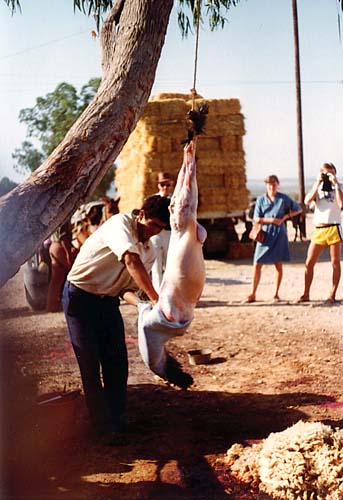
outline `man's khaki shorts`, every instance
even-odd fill
[[[326,246],[330,246],[343,241],[343,237],[342,228],[340,224],[331,225],[322,227],[315,227],[312,238],[312,242],[318,245]]]

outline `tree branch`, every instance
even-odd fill
[[[18,187],[0,199],[0,287],[4,284],[35,251],[38,245],[46,238],[74,212],[81,202],[90,196],[106,172],[112,165],[135,126],[149,98],[165,36],[173,0],[125,0],[120,16],[120,21],[115,48],[113,50],[113,40],[103,49],[110,53],[106,74],[94,99],[70,130],[63,141],[40,167]]]

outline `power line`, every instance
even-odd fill
[[[212,80],[200,79],[202,84],[212,85],[223,84],[231,84],[254,85],[272,85],[277,84],[284,85],[284,84],[288,85],[290,84],[294,85],[294,80],[228,80],[224,79],[216,80]],[[302,80],[302,84],[343,84],[343,80]],[[167,85],[184,84],[187,80],[168,80],[158,79],[155,81],[155,85]]]
[[[44,47],[72,38],[82,35],[86,33],[89,33],[89,30],[84,30],[61,38],[52,40],[36,46],[30,47],[18,52],[10,54],[0,57],[0,60],[8,59],[20,55],[24,54],[30,51],[31,51]]]

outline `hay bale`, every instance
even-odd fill
[[[290,500],[338,500],[343,498],[343,429],[332,429],[332,428],[319,422],[299,422],[282,432],[272,433],[260,443],[246,448],[235,445],[227,451],[227,460],[233,473],[243,481],[250,483],[274,498]]]
[[[210,113],[216,116],[225,116],[233,114],[239,114],[241,111],[240,101],[237,99],[214,99],[208,100],[201,98],[197,98],[195,101],[195,105],[200,106],[205,103],[209,103],[210,108]],[[187,103],[190,108],[192,105],[192,100],[189,100]]]
[[[149,102],[160,101],[165,100],[179,98],[188,101],[192,99],[192,94],[190,93],[186,94],[182,93],[171,93],[163,92],[165,93],[160,93],[155,96],[152,96],[149,101]],[[198,94],[196,94],[196,98],[199,99],[203,99],[201,98],[203,97]]]
[[[116,174],[116,185],[120,199],[120,211],[129,211],[137,207],[138,202],[157,191],[156,176],[158,171],[169,171],[176,176],[182,163],[183,153],[182,141],[187,138],[186,123],[186,116],[192,105],[192,96],[188,94],[179,94],[163,93],[151,98],[146,107],[142,116],[128,140],[119,157],[120,166]],[[197,148],[197,166],[199,190],[202,195],[202,201],[198,216],[201,217],[201,213],[214,212],[228,213],[233,211],[244,210],[248,204],[249,193],[246,187],[245,162],[242,137],[245,132],[243,116],[240,112],[240,104],[238,99],[215,99],[206,101],[210,109],[206,126],[206,133],[199,138]],[[196,105],[202,104],[205,100],[198,95]]]

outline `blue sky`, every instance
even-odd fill
[[[248,179],[262,178],[274,172],[281,178],[297,177],[297,157],[293,38],[291,0],[242,0],[228,15],[229,21],[224,29],[212,33],[207,29],[200,31],[197,91],[206,98],[240,98],[247,132],[244,141]],[[26,128],[17,121],[20,109],[34,106],[36,98],[47,94],[63,81],[73,84],[78,89],[90,79],[101,75],[99,42],[91,37],[94,21],[80,13],[74,13],[72,0],[22,0],[22,14],[18,13],[12,17],[4,2],[0,0],[0,99],[1,103],[0,140],[0,177],[6,176],[18,182],[24,178],[13,170],[11,154],[25,138]],[[337,20],[337,0],[298,0],[303,111],[304,153],[305,177],[314,177],[323,161],[334,162],[343,173],[342,123],[343,119],[343,47],[339,40]],[[152,93],[165,92],[188,92],[193,83],[194,37],[182,41],[174,13],[171,18]]]

